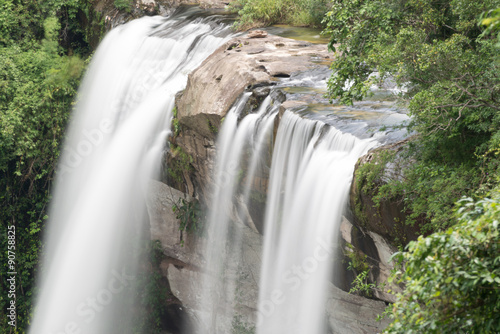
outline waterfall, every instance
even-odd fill
[[[200,311],[202,315],[198,330],[199,333],[229,333],[234,315],[237,284],[240,261],[242,230],[243,225],[250,225],[257,234],[256,228],[247,210],[247,205],[250,193],[251,183],[259,166],[262,166],[263,154],[269,147],[277,106],[272,106],[270,97],[266,98],[257,112],[249,114],[238,123],[250,93],[245,93],[235,104],[228,113],[224,121],[217,143],[218,150],[216,165],[216,175],[207,226],[208,241],[203,252],[207,260],[205,265],[208,272],[202,284],[202,297]],[[233,203],[237,203],[235,209],[233,209]]]
[[[257,333],[269,334],[274,333],[327,333],[325,310],[329,280],[332,272],[332,243],[336,241],[355,164],[358,158],[372,146],[373,142],[362,140],[319,122],[305,119],[287,111],[281,120],[274,148],[265,220],[263,256],[258,309]]]
[[[229,28],[212,17],[195,19],[191,9],[168,18],[148,17],[132,21],[109,32],[96,52],[81,87],[62,154],[51,206],[40,289],[30,333],[35,334],[86,333],[92,334],[133,332],[132,315],[135,310],[133,301],[134,293],[135,269],[140,263],[136,249],[143,230],[145,188],[150,178],[154,178],[159,170],[159,161],[168,134],[175,94],[185,87],[188,73],[195,68],[209,55],[229,38]]]

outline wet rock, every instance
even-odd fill
[[[252,91],[253,95],[259,98],[262,98],[268,96],[270,92],[270,88],[268,87],[260,87],[256,88]]]

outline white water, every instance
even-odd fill
[[[254,225],[245,209],[249,197],[250,183],[261,160],[263,151],[269,147],[271,132],[277,109],[269,106],[271,98],[267,98],[256,113],[249,114],[238,123],[238,119],[250,95],[246,93],[235,104],[226,116],[217,142],[218,152],[217,156],[215,186],[213,190],[212,204],[209,210],[209,216],[207,229],[208,241],[202,253],[207,259],[205,265],[208,271],[202,283],[201,317],[197,333],[229,333],[234,314],[236,285],[236,280],[240,262],[242,230],[243,224]],[[236,201],[240,203],[239,208],[233,211],[233,205]],[[248,166],[243,166],[243,160],[248,161]],[[243,190],[239,189],[243,185]]]
[[[182,16],[169,19],[158,17],[140,19],[114,29],[105,38],[94,56],[81,88],[78,103],[73,116],[62,156],[50,211],[50,220],[46,239],[47,247],[40,290],[30,334],[59,334],[64,333],[101,334],[133,332],[133,299],[134,271],[139,260],[136,247],[142,237],[144,210],[144,195],[147,182],[157,174],[161,155],[168,133],[175,94],[186,86],[187,74],[228,38],[228,28],[208,19],[188,21]]]
[[[286,333],[300,333],[317,334],[326,332],[325,306],[329,281],[332,270],[332,242],[336,241],[341,219],[353,173],[355,162],[373,143],[360,140],[348,134],[344,134],[319,122],[303,119],[290,112],[286,112],[281,120],[274,149],[265,221],[263,258],[259,297],[257,332],[263,334]]]

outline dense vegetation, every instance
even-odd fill
[[[235,23],[235,27],[239,29],[247,29],[255,27],[260,27],[280,23],[285,24],[289,24],[297,26],[308,26],[321,27],[323,18],[329,7],[329,0],[276,0],[272,1],[266,0],[235,0],[230,5],[230,10],[239,14],[239,20]]]
[[[19,332],[24,332],[30,318],[34,288],[34,276],[37,270],[39,253],[41,249],[40,234],[46,219],[46,207],[50,197],[49,192],[59,154],[60,146],[74,98],[84,66],[84,60],[91,51],[88,41],[96,32],[88,30],[87,25],[81,24],[93,18],[94,13],[87,2],[78,0],[68,1],[56,1],[0,0],[0,220],[0,250],[0,291],[7,291],[7,274],[8,270],[7,248],[7,229],[15,225],[15,251],[17,324]],[[0,331],[6,333],[12,332],[13,328],[7,325],[6,309],[9,301],[3,292],[0,298]]]
[[[418,241],[410,243],[407,253],[399,254],[405,261],[405,266],[396,275],[397,279],[406,285],[405,291],[398,296],[398,300],[391,308],[391,316],[394,320],[385,333],[500,333],[500,293],[500,193],[495,191],[491,199],[480,200],[475,204],[470,197],[461,201],[461,207],[457,213],[459,224],[443,232],[436,233],[426,238],[420,237]]]

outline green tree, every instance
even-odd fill
[[[420,237],[418,241],[409,243],[408,252],[397,255],[404,259],[404,270],[397,272],[393,278],[406,285],[404,292],[398,295],[395,303],[389,313],[393,321],[384,333],[500,333],[500,258],[500,193],[497,189],[491,199],[486,198],[475,203],[470,197],[461,201],[461,207],[458,211],[458,225],[443,232],[436,233],[426,238]]]
[[[247,29],[259,26],[266,26],[279,23],[284,23],[299,26],[321,26],[323,17],[328,9],[328,0],[236,0],[230,4],[229,9],[233,12],[238,13],[239,17],[234,27],[240,29]]]

